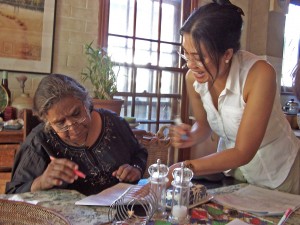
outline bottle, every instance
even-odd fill
[[[12,104],[11,103],[11,93],[8,86],[8,75],[7,71],[3,71],[2,74],[2,81],[1,85],[3,86],[6,91],[8,95],[8,105]]]

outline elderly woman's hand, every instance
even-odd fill
[[[138,180],[141,179],[142,175],[140,170],[137,168],[128,164],[124,164],[117,168],[119,169],[115,171],[111,174],[114,176],[122,182],[133,182]]]
[[[78,165],[71,161],[67,159],[56,159],[51,157],[51,161],[48,165],[48,166],[42,175],[35,179],[31,187],[31,191],[44,190],[49,189],[55,186],[59,186],[63,184],[63,182],[69,183],[73,183],[74,181],[78,179],[78,177],[75,173],[75,169],[76,171],[78,169]]]

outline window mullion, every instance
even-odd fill
[[[161,84],[162,72],[163,71],[159,70],[157,72],[157,82],[156,86],[157,86],[156,90],[157,94],[157,105],[156,110],[157,108],[156,121],[156,130],[160,129],[159,128],[160,120],[160,110],[161,106],[160,108],[161,102]]]

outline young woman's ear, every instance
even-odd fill
[[[233,49],[231,48],[229,49],[227,49],[224,54],[224,59],[226,64],[227,64],[231,61],[233,54]]]

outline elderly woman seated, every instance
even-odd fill
[[[142,177],[146,166],[147,156],[147,151],[139,144],[126,121],[112,112],[104,109],[94,109],[88,93],[78,82],[68,76],[57,74],[52,74],[42,79],[35,93],[33,110],[43,122],[33,129],[22,145],[16,156],[12,173],[12,180],[6,184],[6,193],[18,193],[32,191],[45,190],[53,188],[74,189],[86,195],[94,194],[114,185],[120,181],[124,182],[135,183]]]

